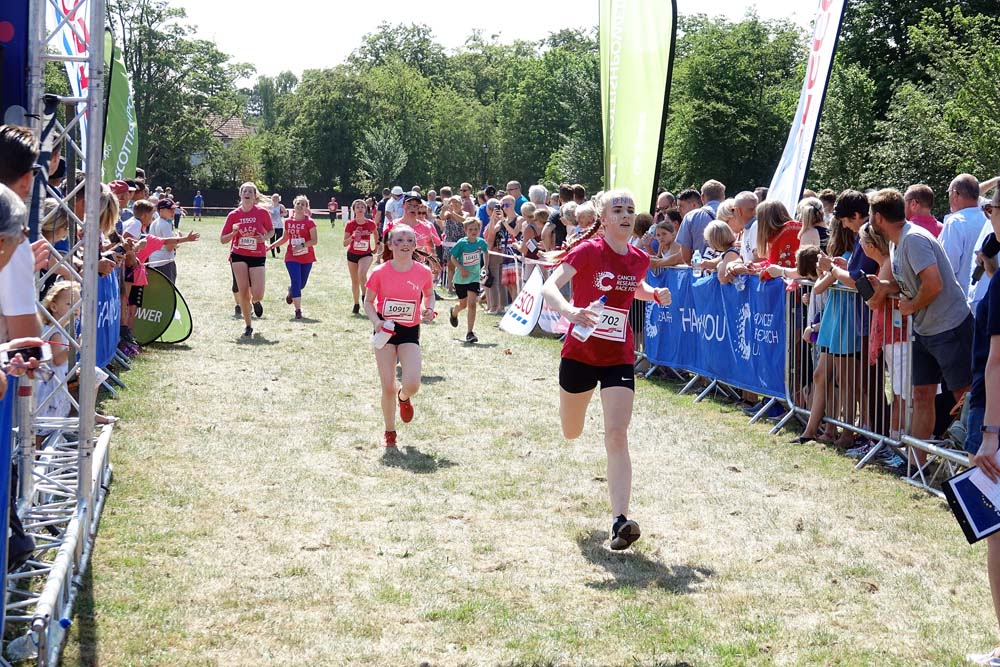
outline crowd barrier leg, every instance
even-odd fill
[[[697,403],[701,401],[720,386],[718,380],[713,379],[701,393],[695,398],[695,402]]]
[[[683,395],[689,391],[702,377],[702,375],[694,374],[684,387],[678,392],[678,395]]]
[[[779,403],[778,399],[773,397],[768,397],[768,399],[762,407],[757,413],[755,413],[748,423],[752,425],[764,417],[772,407]]]

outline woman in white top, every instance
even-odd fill
[[[269,210],[273,232],[271,240],[271,253],[272,257],[277,257],[280,252],[277,246],[277,241],[282,238],[284,231],[284,220],[287,215],[287,210],[281,203],[281,196],[277,193],[271,194],[271,203]]]

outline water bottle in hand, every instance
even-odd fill
[[[379,330],[375,332],[372,338],[372,343],[375,349],[382,349],[387,343],[394,333],[395,325],[394,321],[389,320],[383,322]]]
[[[584,327],[574,323],[571,333],[574,337],[582,342],[586,341],[593,332],[596,326]],[[606,295],[601,297],[594,301],[587,306],[587,310],[591,311],[596,314],[596,321],[599,325],[607,299]]]
[[[702,261],[702,256],[699,250],[696,249],[693,254],[691,261],[692,271],[692,275],[696,278],[700,278],[702,275],[702,270],[699,265]]]

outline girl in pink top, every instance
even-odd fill
[[[343,244],[347,251],[348,266],[354,303],[352,312],[356,315],[360,313],[359,292],[362,300],[366,296],[362,293],[361,284],[367,275],[372,262],[373,251],[375,247],[374,238],[377,230],[373,221],[367,218],[367,208],[363,200],[357,199],[352,203],[351,207],[353,218],[345,224]]]
[[[393,254],[392,259],[377,266],[367,280],[364,304],[366,314],[378,333],[388,320],[396,325],[393,334],[384,347],[374,350],[382,389],[381,404],[385,426],[383,445],[388,448],[396,448],[395,418],[397,401],[401,420],[406,423],[412,420],[414,412],[410,398],[419,391],[421,372],[421,354],[419,344],[419,326],[421,322],[429,323],[434,318],[434,296],[431,270],[412,259],[416,245],[416,237],[412,227],[398,222],[389,234],[388,242]],[[397,391],[395,370],[397,361],[401,367],[401,385]],[[406,201],[403,206],[415,209],[418,201]]]
[[[243,337],[251,338],[254,332],[251,323],[251,300],[253,303],[253,311],[259,319],[263,313],[262,301],[265,287],[265,262],[269,237],[273,231],[269,213],[258,204],[262,199],[254,183],[246,182],[240,186],[240,206],[228,215],[220,236],[221,244],[230,244],[230,262],[237,286],[238,299],[245,326]]]

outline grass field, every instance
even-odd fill
[[[238,340],[244,324],[234,318],[226,251],[217,241],[221,218],[195,224],[203,240],[180,248],[178,283],[192,310],[196,332],[184,345],[149,348],[125,379],[131,390],[104,408],[122,418],[113,438],[114,481],[63,664],[120,666],[289,665],[717,666],[722,665],[960,665],[965,652],[993,647],[996,635],[984,568],[985,548],[968,546],[943,503],[873,469],[855,473],[849,461],[820,446],[793,447],[751,425],[736,407],[676,396],[677,386],[640,380],[630,439],[635,472],[632,512],[645,536],[628,554],[606,550],[609,520],[598,400],[594,400],[583,437],[569,444],[561,438],[557,415],[557,341],[503,335],[485,315],[476,329],[482,343],[468,348],[444,317],[423,330],[424,386],[415,399],[416,419],[398,430],[403,453],[387,458],[379,446],[378,384],[366,320],[353,317],[341,235],[322,220],[318,260],[303,300],[305,321],[294,321],[283,299],[287,283],[282,264],[269,261],[266,311],[250,344]]]

